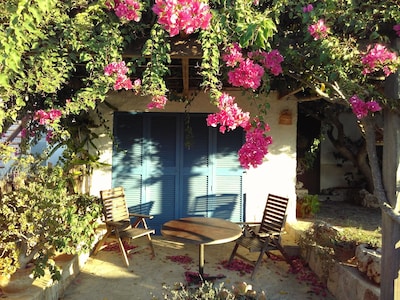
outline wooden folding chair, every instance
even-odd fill
[[[155,255],[154,248],[152,243],[151,234],[155,233],[155,229],[149,229],[147,225],[146,219],[152,219],[153,216],[141,214],[129,213],[127,206],[123,187],[117,187],[112,189],[100,191],[100,195],[103,202],[103,210],[107,232],[97,245],[94,251],[94,255],[101,249],[107,239],[115,239],[118,243],[126,265],[129,266],[128,254],[141,250],[143,248],[137,248],[126,251],[122,241],[128,239],[135,239],[141,237],[147,237],[148,241],[148,246],[150,246],[153,258]]]
[[[252,280],[262,260],[264,253],[269,257],[270,255],[269,251],[274,250],[279,250],[282,254],[287,262],[291,264],[291,260],[284,250],[281,244],[281,235],[283,234],[286,220],[286,212],[289,199],[271,194],[269,194],[267,199],[266,204],[261,222],[244,222],[238,224],[243,226],[243,235],[237,240],[228,262],[229,265],[235,256],[237,256],[249,262],[254,265],[254,268],[251,276]],[[247,249],[251,252],[260,252],[256,262],[250,260],[237,252],[239,245]]]

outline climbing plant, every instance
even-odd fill
[[[222,133],[242,126],[246,132],[246,141],[239,153],[239,160],[244,168],[256,167],[262,163],[272,139],[268,134],[269,127],[267,123],[268,103],[263,103],[255,116],[239,108],[234,98],[224,91],[224,84],[239,87],[252,95],[249,99],[266,99],[271,90],[278,90],[281,95],[294,95],[302,101],[319,99],[352,110],[359,120],[366,138],[369,157],[373,171],[375,189],[383,190],[374,152],[374,117],[380,114],[382,108],[398,113],[398,97],[385,94],[384,85],[400,66],[396,46],[400,33],[400,13],[398,0],[328,0],[324,1],[286,0],[154,0],[70,0],[66,1],[48,0],[13,0],[0,3],[0,127],[3,133],[9,124],[23,117],[28,119],[24,134],[29,138],[41,131],[46,133],[49,144],[71,145],[74,124],[88,121],[77,117],[96,110],[97,105],[104,101],[109,91],[125,89],[150,98],[149,108],[163,108],[172,97],[165,83],[171,61],[169,38],[182,33],[195,35],[202,47],[202,59],[199,71],[203,79],[199,87],[210,95],[210,101],[219,108],[219,112],[207,118],[208,125],[218,127]],[[124,52],[145,39],[141,57],[126,57]],[[380,193],[382,203],[387,203],[384,193]],[[389,210],[394,219],[398,218],[393,210]],[[138,72],[144,66],[144,73]]]

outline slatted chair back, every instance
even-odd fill
[[[105,220],[107,222],[111,221],[116,222],[130,219],[129,218],[129,212],[127,206],[123,187],[118,187],[108,190],[100,191],[101,198],[103,201],[103,205]]]
[[[282,233],[283,235],[286,219],[286,212],[289,200],[288,198],[279,196],[273,194],[269,194],[266,203],[261,222],[247,222],[241,223],[243,227],[243,234],[236,242],[228,262],[230,265],[235,255],[255,265],[251,276],[252,280],[262,260],[264,253],[270,258],[270,250],[279,250],[282,254],[287,262],[291,264],[291,260],[280,243]],[[237,251],[240,246],[245,248],[252,252],[259,252],[258,260],[254,262]],[[258,230],[254,227],[258,226]]]
[[[267,200],[259,230],[260,233],[267,232],[281,232],[284,230],[286,219],[286,212],[288,204],[289,199],[287,198],[271,194],[269,194]],[[280,235],[275,236],[280,239]]]

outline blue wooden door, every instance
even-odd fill
[[[114,118],[113,177],[113,186],[123,186],[126,191],[128,206],[133,211],[154,215],[155,217],[150,223],[151,227],[156,229],[158,234],[163,223],[172,219],[188,216],[200,216],[217,217],[234,221],[243,221],[242,170],[237,159],[237,152],[243,141],[243,134],[241,130],[237,130],[221,135],[217,129],[207,127],[204,114],[191,114],[188,127],[187,116],[182,114],[154,113],[137,114],[116,112]]]

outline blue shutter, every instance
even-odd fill
[[[139,213],[147,214],[150,211],[148,205],[144,205],[143,198],[143,187],[142,183],[143,179],[143,116],[129,113],[116,112],[114,115],[114,136],[112,170],[112,187],[123,186],[126,194],[127,203],[131,210],[134,210]]]
[[[208,205],[209,183],[210,174],[209,163],[209,153],[210,149],[209,140],[209,132],[204,115],[190,115],[190,127],[186,128],[185,143],[183,143],[181,148],[183,153],[182,158],[183,162],[182,173],[182,205],[181,214],[183,217],[190,216],[208,216]]]
[[[188,127],[186,127],[184,114],[152,113],[138,114],[115,112],[114,123],[113,186],[121,186],[125,188],[129,210],[154,215],[154,219],[149,222],[150,227],[157,229],[157,235],[163,223],[172,219],[188,216],[201,216],[216,217],[238,221],[243,221],[242,192],[242,170],[237,159],[237,152],[242,145],[243,135],[241,128],[221,135],[216,128],[210,128],[206,125],[205,114],[190,114],[190,122],[191,134],[187,134]]]
[[[178,178],[177,153],[177,120],[176,115],[162,114],[146,114],[145,117],[145,159],[144,159],[146,167],[145,176],[143,182],[145,186],[146,194],[145,198],[146,202],[150,202],[154,203],[151,213],[155,217],[151,222],[153,228],[157,230],[161,228],[162,224],[172,219],[176,218],[176,205]]]
[[[216,135],[216,149],[214,157],[213,155],[215,168],[214,183],[215,188],[213,193],[214,197],[213,202],[211,202],[216,204],[210,208],[213,217],[228,219],[237,222],[243,221],[243,211],[242,180],[243,170],[238,160],[238,151],[241,147],[243,142],[243,131],[240,127],[233,131],[225,132],[224,134],[214,131]]]

